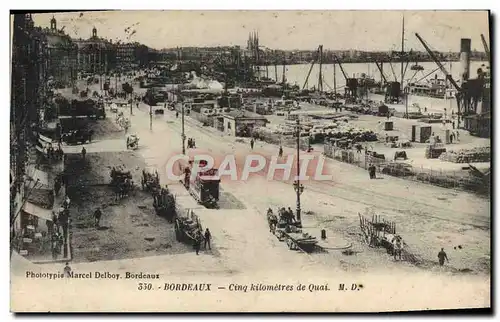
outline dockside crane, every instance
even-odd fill
[[[376,62],[375,61],[376,66],[380,72],[382,80],[383,80],[384,84],[387,83],[388,83],[388,81],[383,71],[383,68],[382,63]]]
[[[460,87],[436,56],[434,53],[423,39],[417,32],[415,35],[430,56],[437,65],[441,71],[446,77],[446,78],[453,86],[456,89],[457,93],[455,96],[457,101],[458,113],[458,119],[457,128],[460,123],[460,116],[462,115],[467,104],[467,99],[465,99],[461,105],[464,91],[463,87]]]
[[[485,52],[487,55],[488,62],[490,62],[490,53],[488,45],[485,38],[483,34],[481,34],[481,39]]]
[[[342,73],[344,77],[346,82],[345,91],[345,97],[348,98],[348,97],[356,99],[357,97],[359,84],[358,83],[358,79],[354,78],[350,78],[345,71],[339,58],[335,55],[333,57],[336,64],[340,67],[341,73]]]
[[[321,76],[321,68],[322,58],[319,56],[322,55],[322,46],[321,46],[317,49],[316,54],[316,55],[311,63],[310,69],[309,70],[302,88],[302,90],[304,90],[308,84],[308,81],[313,68],[316,62],[320,61],[320,78]]]
[[[433,52],[427,44],[421,37],[418,33],[414,33],[419,41],[420,41],[427,52],[433,60],[438,66],[439,68],[446,77],[449,82],[454,86],[457,91],[461,92],[462,90],[461,88],[456,82],[451,75],[446,69]]]

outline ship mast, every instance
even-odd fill
[[[401,49],[401,58],[400,56],[401,62],[401,79],[400,77],[401,82],[400,87],[401,85],[401,89],[403,89],[404,75],[404,58],[403,60],[404,54],[404,35],[405,31],[404,24],[404,14],[403,12],[402,26],[402,30]]]
[[[318,86],[318,90],[320,93],[323,92],[323,77],[322,72],[323,54],[323,45],[320,45],[318,49],[319,59],[319,67]]]

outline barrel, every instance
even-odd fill
[[[321,237],[322,239],[326,239],[326,231],[327,230],[323,229],[321,231]]]

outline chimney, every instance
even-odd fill
[[[468,81],[470,77],[470,67],[471,45],[471,39],[467,39],[463,38],[461,39],[460,48],[460,67],[461,71],[460,78],[462,84]]]

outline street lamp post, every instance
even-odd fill
[[[153,116],[152,110],[152,106],[150,101],[149,104],[150,112],[149,110],[150,120],[150,129],[152,132],[152,114]]]
[[[185,154],[185,138],[186,140],[185,133],[185,128],[184,117],[185,113],[184,109],[184,105],[181,99],[181,109],[182,113],[181,117],[182,127],[182,138],[181,136],[182,142],[182,152],[184,156]]]
[[[407,87],[404,88],[405,98],[405,106],[406,114],[406,118],[409,119],[408,110],[408,104],[409,88]]]
[[[300,195],[303,193],[304,187],[300,182],[300,127],[300,121],[301,120],[297,119],[296,124],[297,132],[296,130],[297,142],[297,179],[293,184],[296,195],[297,200],[296,201],[296,208],[297,220],[299,224],[299,227],[301,227],[301,208]]]

